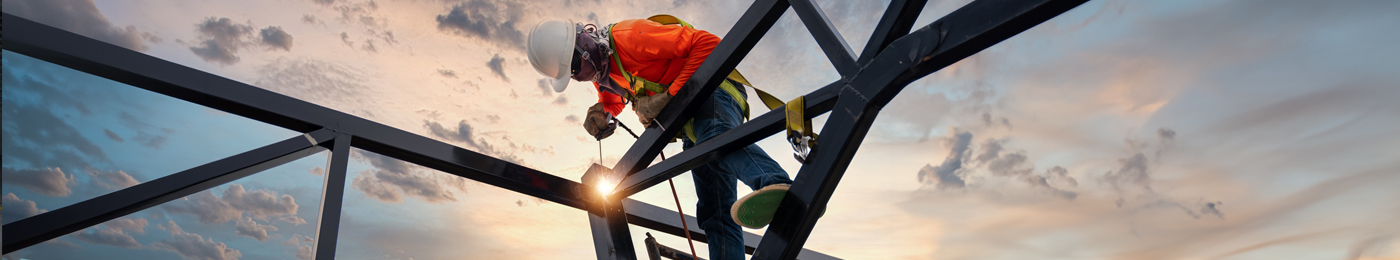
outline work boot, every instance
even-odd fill
[[[762,228],[771,222],[777,209],[790,187],[790,184],[774,184],[766,186],[747,195],[735,202],[732,207],[730,212],[734,222],[742,226],[754,229]],[[823,209],[822,216],[825,212],[825,209]]]

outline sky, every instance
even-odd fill
[[[805,247],[845,259],[1400,259],[1400,167],[1400,66],[1398,1],[1316,1],[1294,0],[1178,1],[1094,0],[911,84],[881,112]],[[748,6],[748,1],[322,0],[174,1],[12,0],[3,2],[5,12],[577,181],[591,162],[615,163],[633,141],[624,134],[594,142],[578,125],[597,94],[584,82],[555,94],[529,64],[522,46],[530,27],[546,18],[603,24],[667,13],[722,37]],[[3,55],[3,223],[9,223],[298,135],[292,131],[189,103],[5,51]],[[594,256],[585,212],[357,149],[352,153],[336,256],[343,259],[586,259]],[[321,153],[3,256],[7,259],[310,259],[328,152]],[[839,79],[796,15],[788,10],[738,67],[754,84],[782,98],[796,97]],[[817,1],[854,51],[862,49],[887,1]],[[758,143],[791,174],[800,168],[780,136]],[[921,27],[971,1],[930,1],[915,24]],[[682,209],[692,213],[696,199],[688,172],[674,179]],[[669,189],[661,185],[631,197],[675,210]],[[684,249],[685,239],[652,232],[662,244]],[[637,249],[649,230],[631,226]],[[625,113],[620,119],[633,126],[636,117]],[[664,154],[680,153],[680,145],[670,145]]]

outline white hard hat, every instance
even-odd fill
[[[552,80],[553,89],[557,92],[562,92],[568,85],[570,78],[570,64],[572,60],[577,34],[576,24],[569,20],[547,20],[538,24],[531,30],[527,44],[527,52],[530,63],[538,72]]]

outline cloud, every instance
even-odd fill
[[[274,49],[279,48],[289,52],[293,44],[293,37],[278,26],[270,26],[260,31],[261,40],[262,44]]]
[[[305,24],[317,24],[321,23],[314,15],[306,14],[302,16],[301,21]]]
[[[1222,202],[1208,202],[1201,206],[1199,211],[1203,215],[1212,215],[1216,216],[1221,219],[1224,219],[1224,214],[1218,210],[1217,206],[1222,204]]]
[[[438,30],[470,38],[476,38],[506,49],[523,50],[525,35],[517,26],[523,14],[523,7],[520,3],[508,1],[469,0],[454,5],[448,13],[436,16]]]
[[[925,165],[918,173],[918,180],[923,183],[936,185],[939,189],[952,188],[962,188],[966,186],[965,182],[956,172],[962,167],[964,158],[972,138],[972,134],[968,132],[959,130],[950,130],[952,135],[946,140],[945,144],[950,150],[949,154],[939,166]]]
[[[14,193],[6,193],[3,197],[3,209],[0,209],[1,214],[0,215],[3,219],[8,219],[12,221],[21,219],[36,215],[47,211],[46,210],[38,209],[36,203],[31,200],[20,199]]]
[[[101,148],[85,137],[74,127],[55,115],[53,111],[39,106],[12,102],[7,99],[3,113],[3,119],[7,122],[25,122],[21,124],[8,125],[3,129],[4,149],[8,157],[28,162],[32,165],[43,165],[81,167],[88,165],[88,159],[99,161],[109,161],[106,155]],[[14,85],[5,84],[6,88],[10,88]]]
[[[65,174],[60,168],[28,169],[14,169],[7,167],[3,167],[3,182],[25,188],[30,191],[41,195],[53,197],[66,197],[72,193],[70,187],[76,184],[73,175]]]
[[[494,54],[492,58],[486,63],[487,67],[498,77],[510,83],[510,79],[504,74],[504,65],[505,59],[498,54]]]
[[[554,92],[551,85],[550,80],[546,79],[539,79],[537,83],[538,86],[540,90],[540,95],[543,96],[548,96],[552,94]]]
[[[580,118],[576,115],[571,114],[566,116],[565,117],[565,121],[571,124],[581,123],[580,122]]]
[[[3,1],[3,8],[6,13],[17,15],[43,24],[55,27],[133,50],[144,51],[148,48],[143,43],[143,33],[132,26],[122,27],[113,26],[91,0],[43,0],[39,1]],[[145,37],[150,41],[155,38]]]
[[[255,33],[252,23],[238,23],[227,17],[209,17],[195,25],[199,34],[196,45],[188,47],[192,52],[207,62],[225,65],[237,64],[241,59],[237,54],[242,48],[259,44],[272,49],[282,49],[289,52],[293,42],[293,37],[278,26],[270,26]]]
[[[82,241],[94,244],[114,246],[133,249],[137,249],[143,247],[135,238],[119,229],[107,228],[97,228],[88,230],[91,232],[79,232],[72,235],[74,237]]]
[[[455,176],[433,171],[422,171],[417,167],[396,159],[370,152],[360,151],[357,157],[369,162],[374,168],[363,172],[352,181],[352,187],[363,192],[367,195],[383,202],[395,203],[403,201],[403,197],[414,197],[430,203],[439,203],[457,200],[456,194],[466,192],[465,185],[465,179]]]
[[[236,54],[240,48],[248,44],[244,38],[251,34],[253,30],[252,25],[241,24],[234,22],[229,18],[208,17],[203,22],[196,24],[201,39],[198,45],[189,47],[192,52],[207,62],[229,65],[235,64],[241,60]]]
[[[104,129],[104,134],[110,139],[117,142],[125,142],[125,139],[124,139],[115,133],[108,129]]]
[[[442,77],[458,78],[458,75],[452,70],[443,69],[439,69],[438,71],[439,75],[444,76]]]
[[[308,173],[310,174],[319,176],[324,174],[325,173],[325,169],[319,166],[318,166],[309,170]]]
[[[236,260],[242,257],[241,251],[230,248],[224,243],[215,241],[211,238],[207,239],[199,235],[185,232],[172,220],[167,225],[171,235],[171,239],[154,242],[149,246],[153,249],[174,252],[186,259],[213,260]]]
[[[294,234],[287,241],[282,244],[293,247],[295,251],[294,255],[297,259],[310,260],[314,257],[314,238],[298,234]]]
[[[103,171],[89,168],[84,171],[92,178],[94,183],[101,187],[112,190],[117,190],[133,186],[139,184],[140,182],[136,180],[130,175],[121,170],[109,171]]]
[[[155,149],[160,149],[168,139],[168,136],[176,133],[175,129],[154,126],[127,112],[121,112],[118,117],[118,122],[122,125],[137,131],[137,135],[131,139],[134,142]]]
[[[128,231],[136,233],[145,233],[144,228],[148,225],[148,221],[146,218],[122,218],[109,221],[101,224],[104,226],[111,229]]]
[[[559,96],[555,98],[556,99],[550,103],[557,105],[564,106],[568,104],[568,100],[565,95],[559,95]]]
[[[274,191],[264,189],[260,190],[246,191],[241,184],[230,184],[224,191],[222,197],[214,195],[211,189],[188,196],[183,200],[179,200],[165,204],[162,208],[171,213],[186,214],[198,217],[202,223],[211,224],[217,224],[240,219],[245,214],[257,219],[264,220],[272,218],[296,225],[304,224],[305,220],[295,215],[299,207],[293,197],[287,194],[277,195]]]
[[[365,72],[344,64],[304,58],[280,58],[257,68],[258,79],[254,81],[254,85],[279,93],[318,104],[335,103],[360,104],[373,103],[365,93],[370,88],[362,82],[368,81],[363,76]]]
[[[259,241],[265,241],[269,238],[268,231],[274,231],[278,230],[275,226],[264,224],[259,224],[250,217],[244,217],[236,222],[235,229],[237,235],[247,236],[255,239]]]

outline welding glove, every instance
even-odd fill
[[[649,127],[659,113],[673,97],[668,93],[662,92],[664,93],[657,93],[649,96],[637,97],[633,105],[633,108],[644,127]]]
[[[592,136],[599,140],[604,139],[613,134],[616,128],[616,123],[612,121],[612,115],[604,111],[604,104],[598,103],[589,108],[583,126],[586,131]]]

